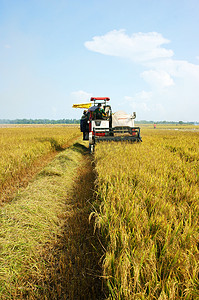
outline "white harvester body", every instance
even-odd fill
[[[112,128],[121,127],[121,126],[124,127],[122,126],[129,127],[134,127],[134,125],[135,113],[132,114],[134,115],[127,114],[126,112],[122,111],[118,111],[112,114]]]
[[[93,152],[95,144],[99,142],[108,141],[113,141],[120,142],[118,141],[138,142],[142,141],[140,134],[140,128],[134,126],[134,119],[137,117],[135,112],[131,115],[123,111],[119,111],[112,113],[111,106],[107,103],[111,99],[107,97],[91,97],[91,101],[95,103],[92,107],[89,103],[83,104],[77,104],[73,106],[75,107],[88,108],[80,122],[80,128],[83,133],[83,140],[89,140],[90,151]],[[99,107],[103,108],[102,109],[102,113],[103,114],[99,115]]]

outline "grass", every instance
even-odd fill
[[[142,132],[143,144],[105,143],[96,146],[95,160],[96,164],[98,201],[96,203],[96,224],[100,229],[106,241],[106,254],[103,264],[104,274],[109,291],[109,299],[199,299],[199,280],[198,276],[199,268],[198,260],[199,256],[199,217],[198,213],[199,203],[198,176],[199,172],[198,133],[194,132],[155,130],[144,129]]]

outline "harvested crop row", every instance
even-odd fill
[[[97,185],[98,191],[98,201],[96,211],[96,222],[107,241],[107,249],[104,261],[104,275],[107,281],[111,299],[197,299],[199,295],[199,280],[198,276],[199,268],[199,217],[198,213],[199,209],[198,175],[199,171],[198,133],[143,130],[143,144],[129,144],[107,143],[97,145],[95,154],[96,168],[98,179]]]
[[[84,143],[76,144],[57,155],[55,159],[38,174],[25,190],[20,191],[14,202],[5,204],[0,210],[0,220],[1,224],[0,231],[0,299],[61,299],[99,299],[104,299],[101,290],[101,283],[99,279],[100,268],[98,263],[101,256],[100,246],[93,229],[93,223],[88,222],[93,196],[94,175],[90,157]]]

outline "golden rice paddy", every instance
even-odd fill
[[[34,126],[30,127],[18,126],[19,127],[4,128],[0,128],[0,191],[1,195],[0,199],[0,203],[6,201],[8,197],[7,196],[14,186],[20,186],[20,183],[31,170],[35,163],[38,165],[38,163],[42,165],[42,163],[49,154],[55,153],[58,151],[62,150],[76,138],[80,135],[79,130],[77,126],[52,126],[54,127],[46,126]]]
[[[0,211],[1,224],[0,237],[1,242],[0,253],[0,299],[88,299],[131,299],[157,299],[161,300],[172,299],[199,299],[199,132],[197,127],[180,126],[159,126],[156,130],[151,126],[141,126],[142,143],[135,144],[108,142],[97,144],[93,158],[86,155],[86,144],[77,144],[64,151],[67,146],[73,144],[80,134],[78,127],[64,127],[63,126],[0,128],[0,191],[2,195],[13,185],[18,189],[18,183],[37,162],[40,166],[38,176],[23,190],[8,203],[4,203]],[[56,159],[43,169],[42,162],[46,165],[48,154],[51,160],[57,154]],[[95,221],[95,235],[91,224],[88,220],[93,220],[93,216]],[[104,285],[100,287],[101,282],[96,278],[104,278]]]
[[[109,288],[109,299],[199,299],[199,191],[198,187],[199,177],[199,133],[194,131],[154,130],[142,129],[143,143],[138,144],[102,143],[96,146],[95,158],[97,177],[97,201],[95,214],[96,218],[96,224],[100,229],[106,241],[105,258],[103,264],[104,277]]]

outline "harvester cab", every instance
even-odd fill
[[[130,115],[122,111],[120,111],[113,113],[110,105],[109,104],[110,98],[106,97],[91,97],[90,103],[82,104],[76,104],[72,107],[88,108],[88,110],[84,112],[80,122],[80,128],[83,133],[83,140],[89,140],[89,147],[91,154],[94,150],[95,144],[99,142],[108,141],[121,141],[138,142],[142,141],[140,134],[140,128],[134,126],[134,119],[136,118],[136,114]]]

